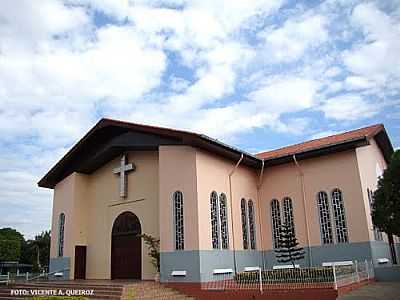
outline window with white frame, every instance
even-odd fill
[[[367,192],[369,203],[371,214],[372,216],[373,205],[374,203],[373,192],[371,189],[367,188]],[[373,227],[374,239],[378,241],[382,241],[383,239],[383,237],[382,232],[377,229],[375,225],[373,225]]]
[[[175,249],[178,250],[184,250],[184,225],[183,204],[183,193],[179,191],[175,191],[173,195],[173,200],[174,220],[175,242]]]
[[[59,216],[58,241],[58,256],[61,257],[63,256],[64,244],[64,236],[65,218],[65,214],[63,213],[62,212]]]
[[[348,233],[346,221],[344,203],[342,191],[336,188],[332,191],[331,196],[333,212],[334,220],[336,235],[336,241],[339,243],[347,243],[348,241]]]
[[[279,202],[276,198],[271,201],[271,212],[272,230],[273,244],[274,248],[279,248],[279,240],[281,224],[280,207]]]
[[[219,229],[218,214],[219,216],[218,209],[218,197],[217,192],[213,191],[210,196],[211,219],[212,242],[212,248],[215,249],[219,249]]]
[[[248,203],[248,215],[249,221],[248,219],[249,228],[250,246],[251,249],[254,250],[256,249],[256,239],[255,224],[254,209],[254,205],[252,200],[249,200]]]
[[[222,249],[228,249],[229,247],[228,225],[227,212],[227,199],[225,194],[221,192],[219,199],[220,225],[221,239]]]
[[[330,211],[328,198],[328,194],[324,191],[320,191],[317,196],[317,203],[319,215],[320,224],[321,238],[322,244],[331,244],[334,242],[333,239],[332,227]]]
[[[247,204],[245,198],[241,199],[241,210],[242,228],[243,245],[243,249],[248,249],[248,225],[247,208]]]
[[[292,199],[288,197],[284,197],[286,198],[283,198],[283,222],[287,224],[289,226],[293,233],[295,232],[294,219],[293,210],[293,206]]]

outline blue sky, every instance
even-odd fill
[[[396,148],[400,147],[400,1],[358,1],[348,0],[312,1],[264,0],[231,1],[227,0],[76,0],[56,1],[5,0],[0,3],[0,226],[14,226],[29,237],[50,227],[52,191],[37,188],[36,182],[69,148],[103,116],[130,121],[186,129],[206,134],[253,153],[376,123],[384,123]]]

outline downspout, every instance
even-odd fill
[[[304,210],[305,222],[306,233],[307,239],[308,251],[309,267],[313,266],[312,265],[312,256],[310,242],[310,236],[308,219],[307,215],[306,202],[306,196],[304,180],[304,174],[297,160],[295,155],[293,155],[293,159],[296,166],[299,172],[300,176],[302,194],[303,206]]]
[[[239,166],[239,165],[242,161],[244,156],[242,152],[241,155],[241,156],[235,166],[229,174],[228,176],[229,180],[229,184],[230,204],[230,211],[232,239],[233,255],[234,271],[236,275],[237,271],[236,255],[235,244],[235,238],[233,222],[234,222],[233,215],[233,202],[232,197],[233,199],[232,192],[232,184],[231,180],[232,176]]]
[[[265,261],[264,252],[262,248],[264,244],[263,243],[263,238],[261,220],[261,199],[260,190],[262,185],[262,181],[264,172],[264,158],[262,161],[262,167],[260,172],[258,181],[257,186],[257,201],[259,226],[260,241],[261,243],[260,247],[262,256],[262,265],[264,271],[265,269]]]

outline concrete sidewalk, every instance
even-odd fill
[[[396,300],[400,300],[400,282],[375,282],[377,283],[370,284],[346,294],[341,296],[336,299],[338,300]]]

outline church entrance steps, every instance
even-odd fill
[[[81,280],[77,281],[54,281],[40,282],[18,283],[7,286],[0,286],[0,300],[14,299],[21,299],[34,296],[35,291],[43,292],[53,290],[68,297],[72,293],[85,293],[89,295],[81,295],[91,299],[124,300],[148,300],[152,299],[156,300],[189,299],[194,299],[172,288],[166,287],[158,283],[150,281],[127,281],[101,280],[97,281],[87,280]],[[11,291],[19,290],[26,295],[11,295]]]
[[[172,288],[166,287],[158,283],[152,282],[147,282],[143,284],[143,283],[132,284],[125,286],[125,290],[123,300],[129,300],[133,299],[142,300],[149,300],[153,299],[158,300],[187,299],[195,299],[190,297],[179,291]]]

